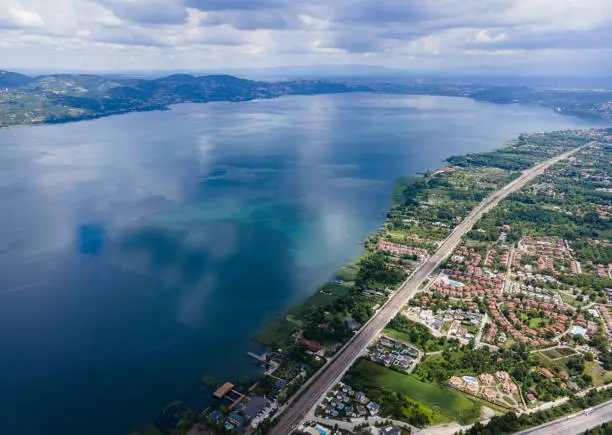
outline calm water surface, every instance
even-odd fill
[[[151,421],[168,402],[180,398],[195,400],[207,396],[198,385],[203,374],[211,374],[224,381],[252,369],[246,351],[257,349],[251,338],[263,324],[281,310],[305,298],[337,268],[359,254],[361,240],[381,223],[395,178],[440,166],[449,155],[491,149],[521,132],[586,126],[586,122],[554,114],[546,109],[478,103],[468,99],[352,94],[348,95],[290,97],[266,101],[175,106],[171,112],[140,113],[72,124],[0,130],[0,356],[0,433],[15,435],[100,435],[125,434],[138,425]]]

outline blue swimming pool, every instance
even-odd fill
[[[466,376],[463,377],[464,381],[469,382],[476,383],[477,381],[474,377]]]

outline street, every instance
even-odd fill
[[[573,435],[582,433],[588,429],[598,426],[608,421],[612,421],[612,401],[593,408],[593,412],[587,416],[582,412],[569,418],[565,417],[550,423],[546,424],[520,432],[516,435],[545,435],[556,434]]]

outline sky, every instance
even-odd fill
[[[430,71],[542,75],[609,75],[612,70],[612,0],[0,0],[0,69],[17,70],[29,69],[99,71],[142,70],[191,70],[195,71],[292,66],[310,67],[368,65],[417,71]]]

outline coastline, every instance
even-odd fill
[[[312,296],[302,305],[287,310],[265,327],[263,331],[258,334],[257,339],[261,342],[272,347],[280,345],[285,345],[286,341],[291,339],[286,336],[279,341],[270,340],[274,334],[266,329],[271,329],[287,333],[287,329],[294,320],[290,318],[303,310],[303,306],[316,305],[317,294],[324,292],[329,283],[318,288],[317,292]],[[456,156],[450,157],[445,161],[450,164],[447,168],[440,170],[430,171],[422,176],[420,180],[415,178],[405,179],[400,179],[393,190],[396,195],[397,186],[402,184],[406,185],[404,196],[408,190],[412,190],[416,184],[418,190],[419,183],[429,184],[436,175],[451,172],[458,169],[458,165],[461,160],[470,157],[476,160],[487,155],[490,156],[496,152],[503,153],[521,142],[524,138],[520,137],[515,141],[508,142],[491,153],[478,153],[467,156]],[[366,248],[364,254],[356,261],[359,263],[370,254],[374,248],[373,243],[377,239],[384,235],[393,219],[393,212],[395,207],[392,205],[387,215],[387,218],[379,230],[367,238],[365,244]],[[288,403],[291,403],[295,397],[300,397],[305,390],[306,386],[312,382],[334,359],[334,350],[328,358],[327,349],[324,353],[325,357],[323,367],[320,367],[307,377],[307,382],[302,384],[297,393],[291,397]],[[507,175],[497,186],[506,186],[505,189],[514,184],[514,181],[519,179],[520,172],[518,168],[512,168],[512,165],[506,164]],[[303,344],[310,348],[310,353],[318,355],[319,352],[315,353],[314,343],[310,340],[306,340],[301,343],[302,335],[297,335],[295,331],[291,336],[295,338],[296,342]],[[536,158],[529,162],[525,168],[539,168],[542,158]],[[569,154],[568,149],[574,152],[580,148],[580,145],[573,145],[565,150],[566,154]],[[422,262],[411,271],[411,275],[417,272],[424,263]],[[342,348],[346,347],[356,335],[352,335],[348,341],[341,344]],[[332,284],[344,284],[344,281],[335,279]],[[550,136],[561,134],[566,134],[567,132],[552,132]],[[336,275],[336,278],[347,268],[340,269]],[[495,197],[494,203],[499,202],[499,198]],[[280,409],[285,409],[287,402]],[[367,325],[372,318],[372,317],[364,324]],[[562,155],[557,149],[557,155]],[[390,297],[383,306],[391,299]],[[487,209],[490,205],[487,202]],[[482,166],[486,168],[487,164]],[[475,207],[472,212],[477,209]],[[345,369],[349,369],[348,365]]]
[[[48,125],[65,124],[96,120],[108,117],[126,115],[132,113],[155,111],[168,111],[172,110],[172,106],[182,104],[203,104],[221,102],[239,103],[260,100],[264,100],[275,99],[290,96],[302,96],[306,97],[316,95],[326,95],[356,93],[365,93],[387,95],[398,95],[418,97],[420,96],[454,98],[469,99],[476,102],[487,103],[498,105],[521,105],[546,108],[559,115],[565,116],[569,116],[588,121],[605,122],[610,121],[604,117],[580,112],[576,113],[565,111],[560,111],[549,105],[536,102],[524,102],[502,101],[482,99],[469,95],[454,95],[445,93],[395,92],[376,89],[369,90],[365,89],[354,90],[350,89],[345,91],[336,91],[312,93],[289,93],[281,95],[259,96],[253,98],[200,101],[181,101],[173,103],[153,104],[149,106],[131,108],[123,110],[95,113],[89,113],[76,117],[65,117],[57,119],[43,120],[39,122],[21,123],[17,123],[6,125],[0,125],[0,130],[28,126],[32,127]]]

